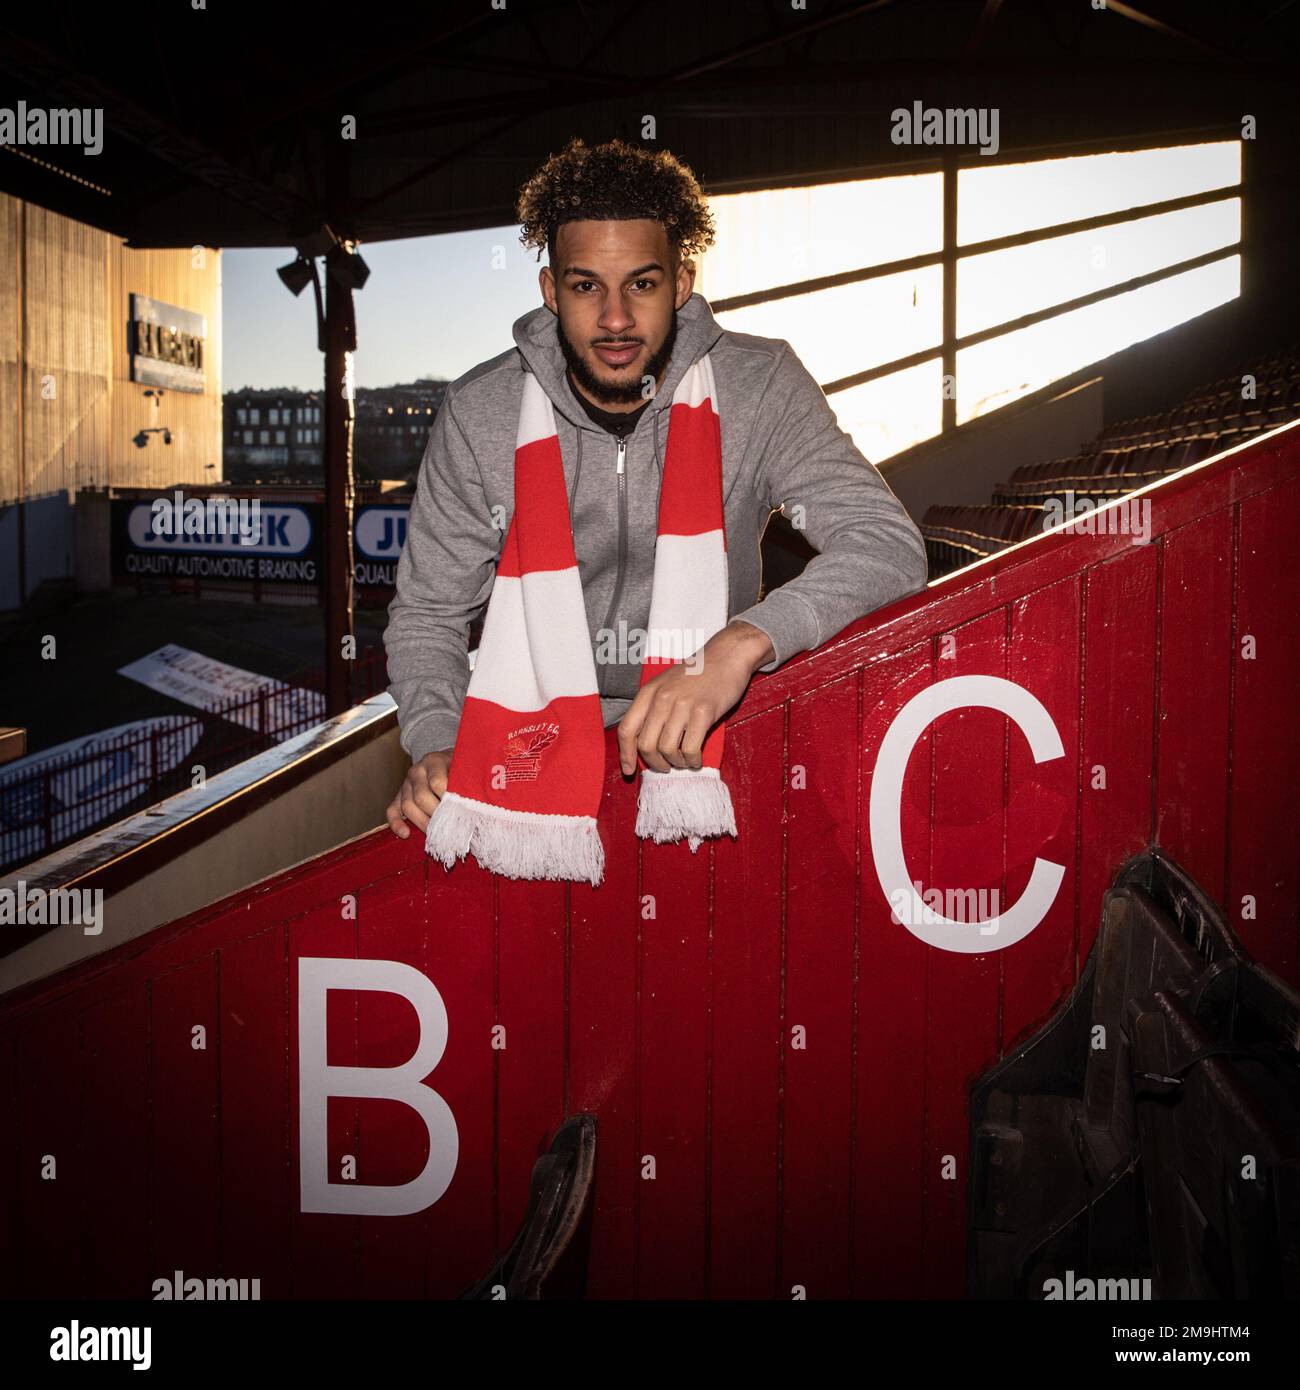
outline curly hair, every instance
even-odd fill
[[[648,218],[660,222],[679,257],[688,258],[713,244],[716,228],[694,173],[668,151],[649,151],[615,138],[593,148],[574,136],[560,153],[551,155],[521,189],[515,213],[522,227],[520,242],[537,248],[539,261],[543,249],[553,248],[558,225],[566,221]]]

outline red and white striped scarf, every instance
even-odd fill
[[[426,851],[447,868],[471,851],[482,867],[511,878],[601,882],[605,853],[596,824],[605,775],[605,733],[552,403],[534,374],[526,372],[515,456],[515,508],[501,554],[452,757],[448,786],[427,826]],[[707,354],[691,366],[673,394],[660,493],[649,633],[645,633],[640,685],[693,654],[728,621],[728,572],[723,508],[720,428],[713,369]],[[737,833],[730,793],[720,774],[725,725],[720,722],[704,740],[701,769],[673,769],[663,774],[641,764],[636,835],[662,842],[687,838],[693,852],[705,837]]]

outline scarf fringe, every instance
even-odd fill
[[[648,769],[641,770],[636,835],[662,843],[687,838],[692,853],[696,852],[703,839],[724,834],[738,835],[729,789],[715,768],[680,770],[660,774]]]
[[[450,870],[455,862],[472,852],[483,869],[514,879],[556,879],[600,883],[604,869],[604,850],[594,818],[522,812],[477,802],[446,791],[430,819],[425,842],[426,852]]]

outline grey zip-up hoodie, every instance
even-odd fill
[[[786,341],[723,330],[700,294],[694,292],[681,310],[671,359],[654,398],[623,442],[590,419],[569,388],[556,317],[543,305],[513,324],[515,347],[469,371],[447,387],[423,457],[385,636],[391,692],[397,704],[402,746],[415,762],[431,751],[453,748],[469,677],[467,629],[490,598],[497,560],[513,510],[514,449],[525,371],[535,374],[554,406],[593,653],[623,655],[648,627],[660,481],[673,393],[691,363],[711,352],[719,406],[731,618],[742,618],[767,634],[776,655],[760,670],[769,672],[800,652],[817,647],[862,615],[924,587],[928,575],[923,541],[913,522],[878,473],[839,427],[824,394]],[[758,601],[761,575],[760,540],[771,512],[783,509],[819,552],[801,574]],[[604,724],[617,723],[638,691],[639,664],[596,660]]]

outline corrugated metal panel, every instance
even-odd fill
[[[19,311],[19,291],[22,273],[20,250],[20,204],[14,199],[0,194],[0,506],[20,495],[18,439],[22,418],[19,396],[19,364],[21,352],[21,325]]]
[[[0,422],[0,505],[89,487],[120,486],[162,487],[177,483],[211,483],[221,478],[220,323],[220,252],[211,250],[131,250],[120,239],[36,206],[0,194],[0,387],[5,405]],[[202,395],[169,390],[158,407],[131,378],[126,332],[132,291],[197,311],[207,318],[207,383]],[[173,443],[167,447],[156,434],[141,449],[132,441],[139,429],[160,425],[171,428]]]
[[[43,497],[92,481],[96,464],[108,460],[109,334],[106,263],[108,235],[29,203],[25,207],[23,310],[25,319],[24,464],[27,499]]]
[[[111,481],[112,486],[164,487],[175,481],[200,484],[222,479],[221,357],[221,298],[220,251],[201,247],[182,250],[134,250],[113,239],[109,253],[110,314],[114,327],[112,341],[112,436],[116,444]],[[205,392],[201,395],[168,389],[158,410],[141,386],[131,383],[126,331],[132,293],[141,294],[204,314],[207,329]],[[166,447],[159,436],[151,436],[145,448],[139,449],[130,441],[138,430],[161,425],[171,428],[173,443]]]

